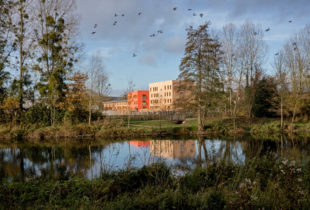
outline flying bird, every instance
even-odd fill
[[[189,8],[188,11],[192,11],[193,10]]]
[[[177,9],[177,7],[174,7],[173,10],[176,11]]]
[[[292,20],[287,21],[290,23],[292,23]]]
[[[270,31],[270,30],[269,26],[265,31],[266,32]]]
[[[97,24],[94,24],[94,28],[98,27],[97,26]]]
[[[202,13],[201,13],[198,15],[202,18],[204,14]]]
[[[154,32],[153,34],[149,35],[149,37],[155,37],[155,36]]]
[[[116,13],[115,12],[114,17],[117,17],[119,15]]]
[[[132,57],[136,57],[137,56],[134,52],[132,55]]]
[[[193,13],[193,16],[196,16],[196,13]]]
[[[117,23],[117,21],[114,21],[113,25],[114,27]]]
[[[278,51],[276,54],[275,52],[275,56],[278,56],[279,55]]]
[[[162,34],[164,32],[161,30],[159,30],[156,32]]]
[[[126,15],[122,14],[121,16],[124,17]]]
[[[92,35],[96,33],[96,31],[94,31],[90,33],[92,34]]]
[[[138,12],[138,15],[141,16],[142,12]]]

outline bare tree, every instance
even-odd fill
[[[17,50],[17,53],[15,57],[15,61],[13,64],[14,68],[17,68],[19,72],[19,76],[17,80],[14,80],[14,83],[17,83],[17,96],[19,104],[19,117],[22,115],[23,109],[25,91],[24,87],[30,84],[29,77],[29,66],[27,62],[30,60],[31,54],[31,49],[33,45],[32,33],[33,29],[31,23],[33,20],[33,15],[31,12],[32,0],[14,0],[13,3],[14,7],[12,8],[13,12],[9,22],[10,23],[11,31],[13,36],[14,44]]]
[[[310,30],[308,25],[305,28],[291,38],[284,47],[285,57],[285,65],[288,71],[290,83],[291,95],[292,100],[291,109],[293,113],[292,118],[292,122],[294,122],[297,112],[302,113],[301,109],[308,107],[309,100],[308,96],[310,89],[309,85],[310,83],[310,61],[309,57],[310,53],[310,49],[309,45],[310,39]]]
[[[255,85],[257,82],[258,78],[262,73],[262,65],[267,49],[267,45],[263,39],[264,35],[261,26],[256,25],[249,21],[246,21],[241,27],[238,47],[239,49],[238,55],[240,82],[242,78],[245,91],[245,99],[246,109],[249,117],[251,117],[254,96],[255,94]]]
[[[135,88],[135,85],[132,79],[129,79],[127,83],[127,87],[123,94],[123,97],[126,98],[128,97],[128,93],[133,92]]]
[[[0,55],[0,106],[1,106],[6,96],[7,89],[6,87],[6,83],[8,80],[10,75],[8,71],[6,71],[6,68],[9,64],[9,58],[14,48],[14,44],[10,41],[12,40],[10,36],[11,34],[11,27],[12,23],[10,18],[13,12],[10,8],[12,7],[12,2],[7,0],[3,0],[5,1],[0,1]],[[1,109],[0,110],[0,114],[2,114]],[[0,119],[1,121],[1,116]]]
[[[103,57],[98,53],[96,53],[91,56],[89,63],[88,72],[88,86],[89,103],[88,107],[89,111],[89,117],[88,121],[90,125],[91,123],[91,118],[92,114],[93,106],[97,106],[99,109],[102,100],[104,96],[108,94],[110,90],[110,86],[107,73],[105,72],[103,62]]]
[[[229,113],[232,117],[233,113],[233,109],[232,105],[233,101],[233,90],[234,86],[233,82],[235,81],[236,71],[237,65],[237,61],[238,33],[237,28],[232,23],[228,24],[223,27],[223,31],[221,43],[222,43],[223,59],[223,65],[226,78],[225,85],[226,83],[226,90],[228,91],[229,95]]]
[[[281,123],[281,129],[283,129],[283,111],[284,97],[288,90],[287,83],[287,73],[285,67],[285,59],[284,54],[281,50],[281,52],[277,53],[274,58],[274,62],[273,65],[276,70],[276,78],[278,87],[278,91],[280,96],[280,105]]]

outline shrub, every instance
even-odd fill
[[[50,125],[50,109],[45,105],[41,103],[36,103],[38,104],[35,104],[27,110],[23,118],[23,122],[25,123],[34,124],[36,123],[41,124],[45,126]]]

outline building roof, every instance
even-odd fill
[[[103,102],[103,104],[112,103],[124,102],[128,102],[127,99],[123,99],[119,100],[114,100]]]
[[[147,91],[147,92],[150,90],[135,90],[137,91],[132,91],[128,93],[128,94],[136,92],[143,92],[141,91],[145,92]]]
[[[164,81],[161,81],[157,82],[149,83],[149,85],[154,84],[166,82],[171,82],[178,81],[180,80],[168,80]]]

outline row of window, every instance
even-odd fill
[[[170,106],[152,106],[149,108],[154,109],[170,109]]]
[[[172,85],[166,85],[168,86],[164,86],[164,90],[171,90],[172,89]]]
[[[172,90],[172,85],[165,85],[164,88],[164,90]],[[158,87],[152,87],[151,89],[150,87],[150,92],[158,91]]]
[[[173,94],[170,92],[165,92],[164,94],[165,98],[166,96],[170,96]],[[157,93],[153,94],[151,94],[151,98],[155,97],[159,97],[159,94]]]
[[[163,103],[172,103],[172,99],[165,99],[164,98]],[[153,104],[158,104],[159,102],[159,100],[155,99],[157,100],[151,100],[150,103]]]
[[[133,101],[128,103],[131,105],[132,104],[138,104],[138,102],[137,101]],[[147,102],[146,101],[142,101],[142,104],[145,105],[146,105]]]
[[[164,103],[172,103],[172,99],[166,99],[168,100],[164,99]]]
[[[152,92],[157,91],[158,91],[158,87],[152,87],[154,88],[150,88],[150,92],[154,91]]]

